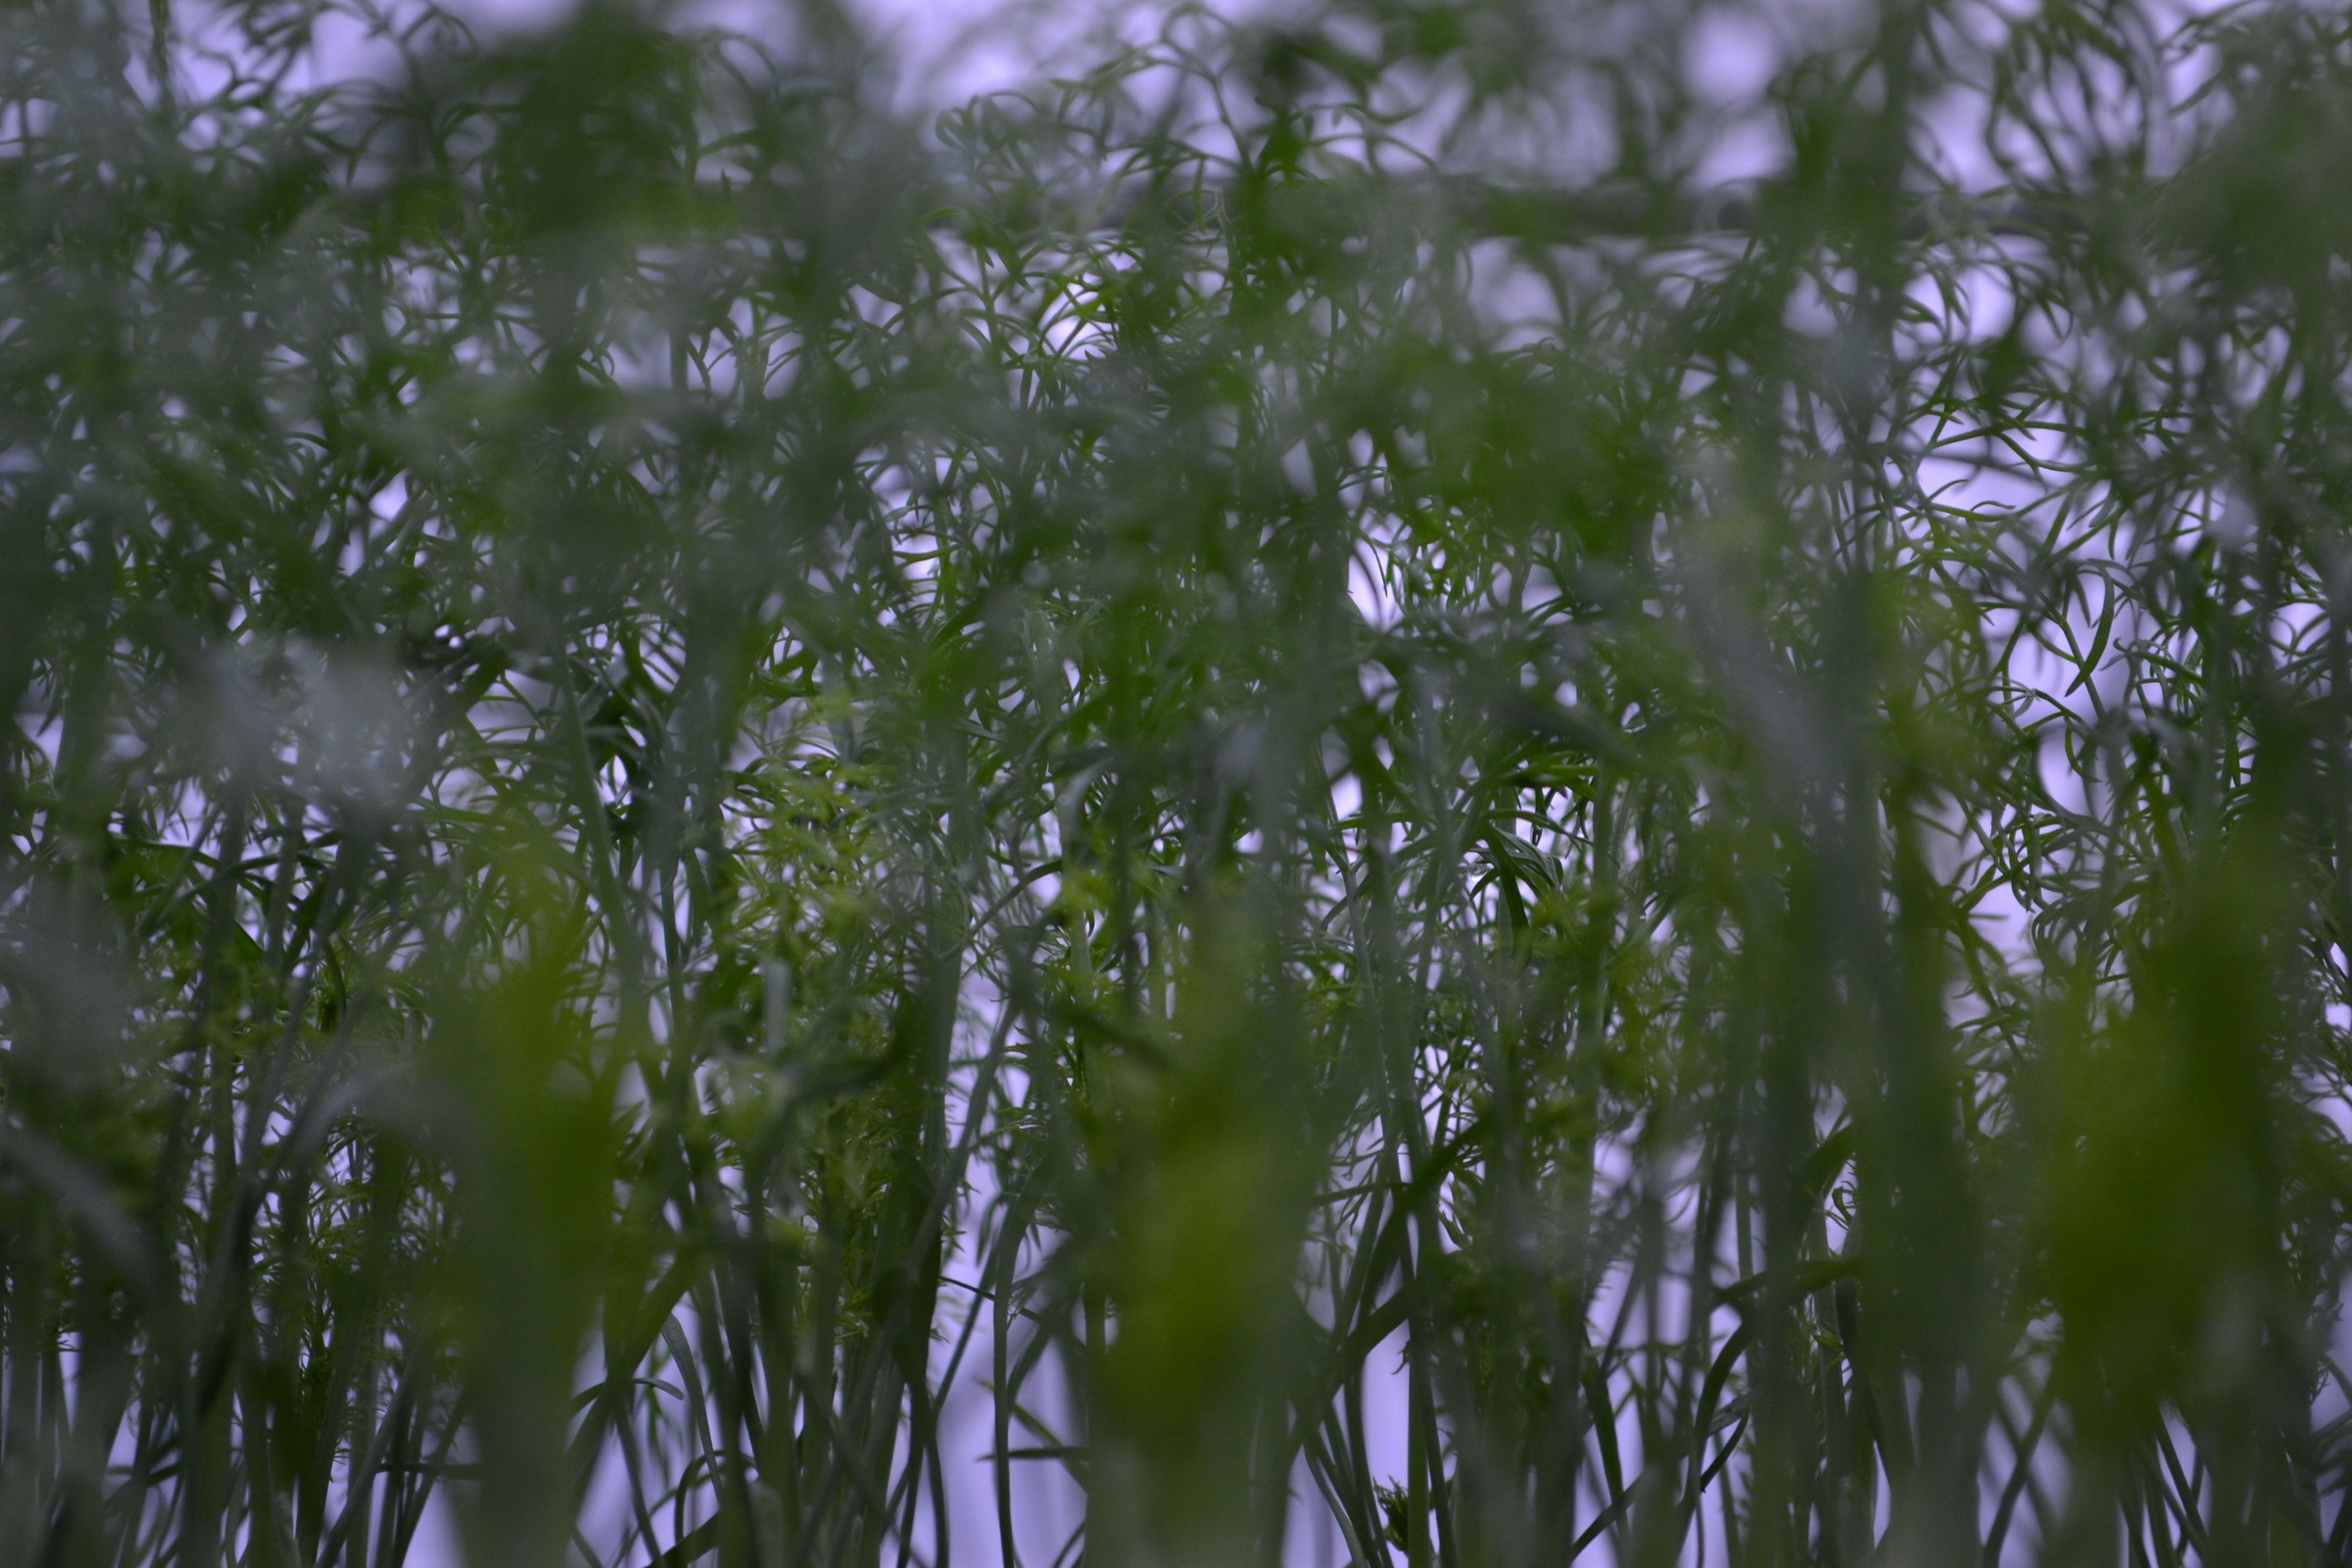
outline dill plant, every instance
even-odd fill
[[[1139,11],[1066,74],[913,121],[853,26],[812,3],[760,41],[607,3],[532,32],[480,36],[430,9],[21,0],[0,25],[0,1562],[394,1568],[457,1542],[479,1565],[1274,1564],[2279,1563],[2345,1560],[2347,1383],[2334,1353],[2346,1225],[2347,663],[2352,36],[2337,8],[1906,0],[1761,13],[1699,4],[1344,1],[1259,17]],[[1759,82],[1700,92],[1724,44],[1774,25]],[[366,71],[321,77],[315,40],[373,32]]]

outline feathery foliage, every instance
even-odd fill
[[[617,4],[487,39],[425,8],[19,0],[0,37],[0,1563],[397,1568],[454,1535],[477,1565],[1273,1564],[2287,1564],[2352,1555],[2352,1385],[2332,1354],[2352,1194],[2352,23],[2336,8],[1914,0],[1756,11],[1695,0],[1343,0],[1244,24],[1195,9],[1140,13],[1071,74],[913,121],[854,28],[811,3],[761,44]],[[371,69],[320,83],[311,42],[373,26]]]

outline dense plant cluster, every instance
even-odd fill
[[[2352,1390],[2333,1354],[2352,1192],[2352,24],[2332,8],[1921,0],[1752,8],[1689,0],[1348,0],[1241,21],[1192,9],[1127,14],[1070,74],[918,119],[854,28],[812,3],[757,40],[608,3],[534,32],[480,36],[424,6],[24,0],[0,30],[0,1563],[485,1565],[1275,1564],[2276,1563],[2345,1560]]]

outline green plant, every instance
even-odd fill
[[[1070,76],[907,124],[854,28],[814,4],[765,47],[614,5],[487,44],[436,12],[27,1],[0,28],[0,1562],[396,1565],[445,1508],[478,1564],[1272,1563],[1318,1519],[1363,1564],[2339,1562],[2346,1553],[2347,1394],[2332,1347],[2346,1229],[2347,653],[2352,29],[2336,10],[1892,1],[1790,22],[1769,84],[1728,102],[1690,86],[1721,6],[1351,1],[1248,25],[1176,9]],[[360,21],[390,44],[378,75],[304,86],[313,29]],[[1084,1489],[1083,1535],[1036,1545],[1045,1475]]]

